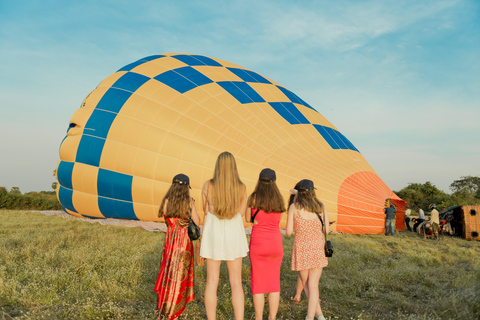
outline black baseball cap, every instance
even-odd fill
[[[276,179],[276,175],[275,171],[269,168],[266,168],[261,171],[259,176],[259,180],[266,182],[274,182]]]
[[[315,189],[313,181],[307,179],[303,179],[297,184],[297,188],[296,188],[299,192],[303,192],[308,191]]]
[[[184,184],[189,185],[189,177],[187,175],[183,174],[178,174],[173,178],[172,183]]]

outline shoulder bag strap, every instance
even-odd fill
[[[189,202],[188,211],[188,219],[191,220],[191,210],[190,206],[191,202],[190,204]],[[190,202],[193,200],[191,199],[190,199]]]
[[[326,227],[323,221],[324,221],[320,215],[316,213],[316,214],[318,217],[322,225],[322,227],[324,234],[324,238],[326,244],[327,238]]]
[[[253,223],[255,219],[255,218],[258,213],[260,209],[258,207],[257,209],[251,218],[251,221],[249,222]]]
[[[324,233],[324,238],[326,244],[327,242],[327,238],[326,225],[323,225]],[[323,211],[324,216],[326,214],[325,212],[325,208]],[[324,221],[326,221],[325,216],[324,217]]]

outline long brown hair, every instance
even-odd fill
[[[283,198],[277,186],[275,181],[269,182],[258,180],[258,181],[253,193],[250,196],[248,200],[247,206],[251,208],[261,209],[268,213],[274,212],[275,213],[280,213],[286,211]]]
[[[165,217],[170,218],[186,218],[188,215],[188,211],[190,204],[189,185],[185,184],[173,183],[172,184],[162,200],[159,211],[158,216],[161,217],[163,216],[163,211],[166,199],[168,201],[166,209]]]
[[[218,157],[215,166],[213,178],[210,180],[213,188],[212,195],[213,204],[215,208],[214,213],[220,219],[232,219],[237,213],[241,203],[245,196],[245,186],[240,179],[237,168],[234,156],[228,152],[223,152]]]
[[[302,208],[307,211],[319,214],[323,213],[324,209],[324,206],[322,202],[316,198],[315,190],[311,190],[307,191],[299,191],[296,196],[295,201],[295,205],[297,209],[302,209]]]

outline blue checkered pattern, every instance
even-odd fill
[[[206,56],[181,54],[169,56],[188,65],[161,73],[151,78],[131,71],[133,69],[145,63],[168,56],[166,55],[154,55],[141,59],[118,70],[118,72],[125,72],[107,91],[99,101],[87,123],[77,151],[76,162],[98,167],[108,133],[113,122],[127,100],[146,82],[153,79],[166,85],[182,94],[201,86],[213,83],[214,81],[194,68],[194,66],[207,66],[227,69],[242,81],[220,81],[216,83],[242,104],[267,102],[277,113],[291,125],[307,125],[311,124],[333,149],[347,149],[359,152],[348,139],[335,129],[311,123],[295,105],[301,105],[317,111],[292,92],[281,86],[272,84],[269,80],[255,72],[240,68],[226,67]],[[98,176],[98,203],[103,216],[111,218],[136,219],[133,208],[131,187],[133,176],[100,169]],[[59,198],[64,208],[77,212],[74,207],[72,199],[72,171],[75,163],[61,161],[58,170],[58,177],[60,185]],[[289,101],[265,101],[260,94],[255,91],[250,84],[258,83],[275,86],[287,97]]]

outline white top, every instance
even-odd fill
[[[411,209],[407,209],[405,212],[405,216],[408,217],[409,217],[411,213]]]
[[[419,209],[419,219],[425,219],[425,214],[423,210],[424,209]]]
[[[242,217],[239,212],[231,219],[220,219],[215,215],[207,212],[204,223],[200,251],[200,256],[206,258],[214,260],[234,260],[238,258],[247,256],[249,250],[244,226]]]
[[[439,224],[439,212],[435,209],[434,208],[431,212],[431,216],[430,221]]]

